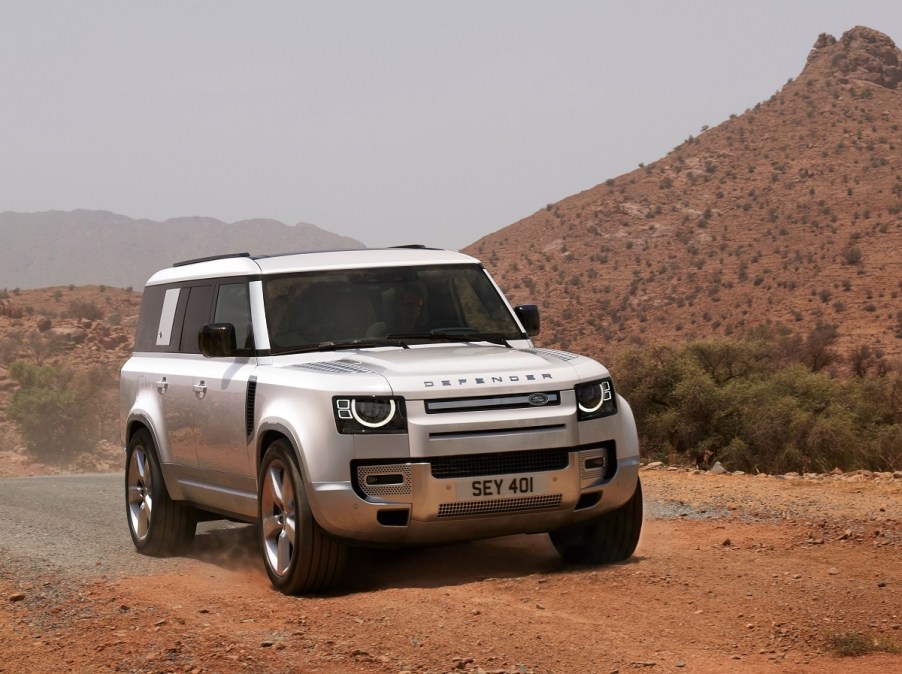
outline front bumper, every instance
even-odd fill
[[[331,535],[351,542],[390,545],[414,545],[459,541],[524,533],[542,533],[590,519],[621,506],[633,495],[638,477],[638,455],[618,459],[614,441],[605,441],[566,449],[457,457],[437,460],[417,459],[357,462],[351,467],[354,474],[352,481],[312,483],[310,496],[317,522]],[[459,498],[460,482],[477,481],[505,482],[524,476],[535,476],[542,486],[539,490],[518,496],[506,495],[481,498]]]

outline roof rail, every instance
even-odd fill
[[[366,248],[337,248],[335,249],[318,249],[281,252],[269,254],[258,254],[250,256],[255,260],[262,259],[291,256],[300,255],[305,255],[321,253],[329,253],[352,252],[360,250],[370,250]]]
[[[172,265],[174,267],[179,267],[197,263],[205,262],[223,259],[236,258],[252,258],[251,254],[247,252],[243,252],[239,253],[234,253],[214,255],[198,258],[181,261],[177,262]]]
[[[417,249],[438,250],[438,249],[422,244],[408,244],[404,245],[391,246],[388,248],[395,249]]]

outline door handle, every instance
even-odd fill
[[[160,394],[162,394],[166,392],[168,388],[168,383],[165,376],[161,380],[156,382],[156,386]]]

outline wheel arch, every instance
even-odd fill
[[[257,437],[254,468],[258,472],[266,452],[273,443],[281,439],[287,440],[291,447],[297,461],[301,474],[302,479],[309,484],[309,476],[299,440],[289,427],[279,422],[267,422],[260,425]]]
[[[165,466],[168,456],[168,445],[164,445],[152,421],[148,416],[136,413],[130,416],[126,423],[124,440],[125,444],[124,448],[127,457],[127,448],[136,434],[142,430],[146,431],[150,435],[164,478],[165,488],[171,499],[176,500],[182,498],[180,490],[173,481],[165,479],[166,471]]]
[[[297,464],[302,482],[305,488],[308,502],[314,518],[318,522],[326,521],[321,505],[314,488],[310,470],[304,450],[304,446],[292,427],[280,421],[273,420],[260,425],[257,437],[255,463],[255,474],[258,475],[266,453],[270,446],[277,441],[283,439],[289,443]]]
[[[129,417],[126,423],[124,442],[126,448],[138,432],[143,429],[147,431],[150,435],[153,443],[158,452],[162,451],[160,440],[153,423],[147,416],[140,414],[134,414]]]

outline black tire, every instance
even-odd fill
[[[327,535],[315,521],[307,498],[304,484],[292,446],[286,439],[274,441],[265,454],[258,475],[258,529],[266,571],[274,587],[285,594],[324,592],[340,577],[346,559],[347,547]]]
[[[589,521],[560,529],[549,534],[554,547],[565,561],[576,564],[605,564],[623,561],[629,558],[635,550],[641,531],[643,515],[643,503],[641,485],[637,478],[636,488],[631,498],[622,506]]]
[[[125,495],[126,515],[130,534],[136,549],[141,553],[153,556],[166,556],[180,553],[189,547],[194,538],[197,520],[197,512],[189,506],[171,500],[164,481],[156,448],[149,432],[145,429],[139,429],[134,435],[127,446],[125,474]]]

